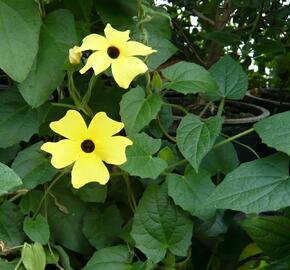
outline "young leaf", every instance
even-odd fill
[[[22,182],[19,176],[11,169],[9,167],[2,163],[0,163],[0,195],[2,195],[6,193],[16,186],[20,186],[22,183]]]
[[[170,200],[167,194],[167,190],[166,185],[161,186],[154,185],[150,185],[144,193],[140,201],[134,216],[133,225],[131,235],[136,243],[136,247],[142,251],[149,259],[156,263],[162,260],[168,250],[178,256],[186,256],[187,250],[191,243],[193,224],[192,220],[179,208]]]
[[[216,83],[209,72],[202,67],[193,63],[187,62],[180,62],[173,65],[161,71],[163,75],[169,82],[164,84],[162,88],[172,89],[181,93],[187,94],[194,93],[202,93],[215,91],[217,87]]]
[[[46,265],[46,259],[45,252],[41,244],[37,243],[36,243],[29,245],[30,244],[25,244],[21,252],[22,261],[26,269],[27,270],[44,270]]]
[[[283,154],[279,153],[265,158],[245,163],[241,165],[236,169],[227,175],[223,181],[215,190],[208,200],[209,204],[217,208],[238,210],[247,213],[257,213],[267,211],[276,210],[290,205],[290,199],[289,195],[290,189],[290,181],[288,169],[289,163],[289,159]]]
[[[9,89],[9,91],[0,92],[0,138],[6,138],[1,140],[0,141],[0,148],[5,148],[16,144],[22,141],[28,142],[32,135],[38,132],[40,126],[44,121],[47,115],[49,108],[48,104],[45,104],[37,109],[33,109],[25,102],[21,96],[17,91],[13,89]]]
[[[156,93],[152,94],[145,98],[145,93],[143,89],[139,86],[132,89],[127,93],[123,95],[120,105],[120,113],[122,122],[125,124],[125,129],[128,134],[132,133],[136,133],[143,129],[147,125],[149,124],[152,119],[156,118],[157,115],[162,106],[162,102],[160,96]]]
[[[191,114],[187,114],[182,120],[177,130],[177,145],[180,151],[196,171],[198,171],[200,163],[204,157],[211,149],[216,139],[220,132],[222,125],[223,121],[223,117],[215,116],[210,118],[203,123],[198,116]]]
[[[243,70],[239,63],[234,60],[228,55],[227,55],[222,58],[209,69],[210,73],[217,83],[218,87],[214,89],[214,92],[208,92],[204,95],[207,99],[214,100],[218,100],[222,98],[225,98],[234,100],[238,100],[244,97],[248,88],[248,81],[246,73]]]
[[[249,218],[241,222],[242,227],[245,229],[250,236],[264,252],[273,258],[282,258],[289,255],[290,249],[290,221],[288,218],[281,216],[264,216],[258,217]]]
[[[32,241],[37,242],[43,245],[47,244],[50,236],[49,226],[46,219],[43,216],[39,215],[34,219],[30,218],[31,217],[26,217],[24,220],[23,229],[24,231],[29,237]]]
[[[119,245],[121,246],[108,247],[95,252],[94,254],[83,269],[81,270],[126,270],[130,269],[130,260],[131,262],[130,256],[131,258],[128,248],[124,246]]]
[[[205,206],[205,202],[209,196],[213,191],[215,187],[211,180],[210,175],[207,171],[200,170],[198,174],[191,168],[186,170],[184,177],[180,175],[175,174],[171,174],[167,176],[168,189],[168,194],[174,201],[178,205],[182,208],[187,211],[191,214],[205,220],[214,216],[215,210],[214,208],[209,208]]]
[[[281,151],[289,155],[290,155],[290,127],[289,123],[290,119],[290,111],[281,113],[274,115],[259,122],[254,125],[254,129],[259,135],[264,143],[271,147],[275,148],[276,150]]]
[[[20,82],[26,78],[32,66],[33,62],[38,50],[38,45],[39,33],[41,25],[41,19],[39,15],[37,3],[33,0],[0,0],[0,34],[2,42],[0,42],[0,67],[14,80]]]
[[[130,137],[133,141],[133,145],[129,147],[126,152],[127,158],[127,162],[120,167],[131,175],[138,176],[142,178],[149,178],[156,179],[159,175],[167,166],[166,161],[162,159],[157,157],[152,156],[160,149],[161,145],[161,140],[157,139],[153,139],[153,138],[144,133],[139,134]]]
[[[97,209],[94,209],[87,212],[84,217],[83,232],[89,241],[91,245],[98,249],[104,248],[113,244],[118,236],[121,234],[123,221],[120,215],[118,208],[114,205],[108,207],[101,211]]]
[[[25,236],[22,230],[23,215],[22,215],[17,206],[10,202],[6,201],[0,207],[0,238],[3,243],[4,243],[5,247],[12,247],[17,246],[23,244],[24,238]]]
[[[77,42],[73,15],[67,10],[57,10],[47,15],[40,34],[39,46],[39,50],[31,70],[26,79],[19,85],[19,89],[22,95],[27,102],[29,104],[33,107],[37,107],[47,101],[51,94],[62,81],[65,74],[63,68],[64,62],[68,55],[69,49]]]
[[[12,164],[12,167],[17,174],[22,178],[23,182],[22,188],[32,189],[36,187],[37,185],[42,184],[51,180],[58,171],[51,165],[49,160],[44,152],[40,150],[40,146],[44,143],[43,142],[39,142],[31,146],[18,153],[15,159]]]

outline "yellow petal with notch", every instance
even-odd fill
[[[109,118],[105,112],[98,112],[91,121],[89,125],[88,130],[89,137],[93,139],[96,143],[101,142],[102,142],[103,138],[108,138],[122,130],[124,126],[125,125],[121,122],[116,121]]]
[[[109,164],[120,165],[126,162],[126,147],[133,144],[131,140],[125,137],[121,136],[115,136],[107,139],[102,140],[102,142],[98,145],[97,143],[96,148],[96,152],[99,157],[107,163]]]
[[[108,56],[106,52],[102,51],[98,51],[89,56],[89,57],[86,64],[80,71],[81,74],[85,73],[85,72],[91,68],[93,68],[95,75],[97,75],[109,68],[111,61],[110,57]]]
[[[109,24],[107,24],[104,30],[105,35],[108,40],[110,43],[114,43],[117,48],[118,46],[118,44],[126,41],[130,39],[129,38],[130,30],[123,31],[119,31],[115,29]]]
[[[91,50],[95,51],[96,50],[106,50],[108,46],[108,40],[104,37],[100,35],[96,34],[90,34],[83,39],[83,43],[82,44],[77,51],[82,51]]]
[[[81,153],[80,143],[66,139],[65,139],[58,142],[49,142],[45,143],[41,146],[41,150],[45,151],[51,154],[52,156],[51,160],[51,164],[56,168],[58,169],[63,168],[70,165],[78,159]]]
[[[81,115],[78,111],[74,110],[68,110],[65,116],[59,120],[50,123],[50,128],[55,132],[71,140],[78,141],[83,139],[87,134],[87,127]]]
[[[125,89],[127,89],[132,81],[137,75],[145,73],[148,69],[148,67],[139,59],[135,57],[120,57],[112,62],[112,73],[115,80],[119,86]]]
[[[107,183],[110,177],[108,170],[100,158],[93,154],[83,154],[75,163],[72,170],[72,183],[73,187],[77,189],[80,188],[86,184],[90,182],[97,182],[103,185]]]
[[[123,51],[126,56],[146,56],[158,51],[152,49],[152,48],[145,45],[139,42],[133,41],[127,41],[123,47]]]

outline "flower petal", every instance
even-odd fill
[[[99,157],[107,163],[111,164],[120,165],[126,162],[126,147],[133,144],[131,140],[125,137],[121,136],[115,136],[104,140],[99,144],[96,145],[96,152]]]
[[[106,50],[108,46],[108,40],[104,37],[100,35],[96,34],[90,34],[83,39],[83,43],[82,44],[79,48],[78,51],[95,50]]]
[[[113,135],[117,133],[121,130],[123,129],[124,125],[122,122],[115,121],[108,117],[106,113],[104,112],[98,112],[91,121],[88,128],[88,132],[89,136],[97,142],[100,140],[103,140],[103,138],[111,137]]]
[[[82,140],[86,135],[87,133],[87,127],[81,115],[78,111],[74,110],[68,110],[65,116],[59,120],[50,123],[50,128],[57,133],[71,140],[78,141]]]
[[[119,86],[125,89],[127,89],[134,78],[138,75],[144,73],[148,70],[147,66],[139,59],[135,57],[119,57],[119,58],[113,61],[112,64],[112,73],[115,80]]]
[[[116,44],[114,45],[118,47],[118,44],[126,41],[130,39],[129,38],[130,30],[124,31],[119,31],[115,29],[109,24],[107,24],[104,30],[105,35],[109,42],[112,42]]]
[[[134,56],[138,55],[143,56],[149,55],[157,51],[152,49],[152,48],[145,45],[141,43],[134,41],[129,41],[125,43],[125,46],[123,46],[123,51],[126,56]]]
[[[77,160],[80,154],[80,147],[78,142],[76,142],[66,139],[65,139],[58,142],[52,143],[54,142],[49,142],[45,143],[41,146],[41,150],[45,151],[51,154],[52,154],[51,164],[56,168],[58,169],[63,168],[71,164]]]
[[[107,53],[103,51],[98,51],[89,56],[89,57],[86,64],[80,71],[81,74],[85,73],[85,72],[91,68],[93,68],[95,75],[97,75],[102,72],[106,70],[110,65],[111,64],[111,60]]]
[[[84,154],[76,161],[73,167],[72,172],[72,184],[74,188],[79,188],[90,182],[97,182],[103,185],[107,183],[110,177],[108,170],[100,158],[93,154]]]

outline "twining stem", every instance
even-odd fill
[[[127,173],[123,174],[123,177],[125,181],[127,189],[129,205],[134,213],[137,207],[137,205],[134,194],[132,190],[129,177]]]
[[[73,100],[75,104],[78,109],[83,111],[85,114],[91,118],[93,118],[93,114],[94,115],[91,109],[86,102],[85,104],[82,103],[82,99],[76,87],[75,86],[73,76],[73,72],[68,71],[68,88],[70,95]]]
[[[172,164],[165,169],[165,171],[167,171],[175,168],[176,167],[180,166],[187,162],[187,160],[185,159],[183,159],[177,162]]]
[[[164,102],[163,105],[165,106],[169,106],[178,110],[181,111],[186,115],[188,114],[188,111],[183,107],[181,105],[169,103]]]
[[[157,121],[160,129],[165,136],[170,140],[175,143],[176,143],[176,139],[168,133],[162,124],[159,117],[157,117]]]
[[[89,84],[88,89],[86,93],[82,99],[81,104],[81,106],[86,106],[89,101],[91,97],[92,91],[94,87],[98,77],[93,74],[89,82]]]
[[[151,87],[151,79],[149,71],[148,70],[145,74],[146,82],[146,89],[145,87],[146,95],[148,96],[152,94]]]
[[[34,220],[40,211],[43,204],[47,196],[52,188],[57,182],[59,179],[63,177],[66,173],[65,171],[62,171],[50,184],[45,191],[43,196],[32,218]]]
[[[259,159],[260,159],[260,157],[254,149],[247,145],[236,140],[233,140],[233,142],[237,144],[242,146],[243,147],[247,149],[251,152]],[[231,137],[226,134],[222,133],[222,136],[229,138]]]
[[[222,98],[219,105],[218,109],[217,116],[221,116],[222,115],[225,103],[225,98]]]
[[[77,110],[78,109],[77,106],[71,104],[59,103],[51,103],[51,105],[58,107],[70,108],[71,109]]]
[[[212,104],[212,102],[208,102],[203,109],[199,115],[200,118],[202,118],[202,116],[206,113],[208,109]]]
[[[240,133],[235,135],[236,136],[229,137],[229,138],[218,143],[213,146],[213,149],[217,148],[223,145],[235,140],[248,134],[252,132],[254,132],[254,128],[250,128],[250,129],[244,131]]]

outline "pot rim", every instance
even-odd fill
[[[260,113],[260,114],[256,116],[244,118],[239,118],[233,119],[225,118],[224,124],[234,124],[238,125],[239,124],[243,124],[254,123],[259,121],[269,116],[270,114],[270,113],[266,108],[256,105],[248,103],[242,101],[238,101],[226,100],[226,103],[231,104],[237,105],[239,107],[246,107],[255,109],[261,112]]]
[[[257,100],[261,101],[265,103],[272,104],[285,107],[290,107],[290,103],[288,102],[281,102],[277,101],[264,98],[258,97],[252,94],[251,91],[252,90],[248,90],[246,94],[247,97]]]

